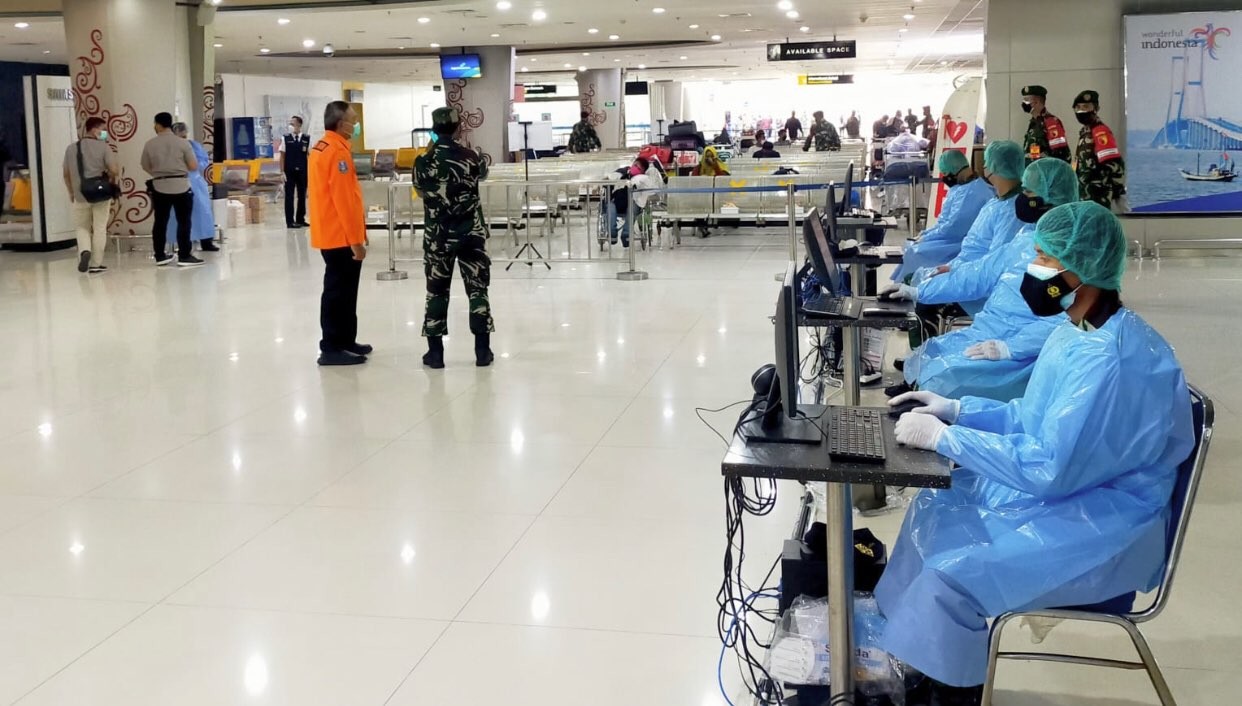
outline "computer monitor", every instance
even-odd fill
[[[847,167],[844,183],[844,189],[842,199],[835,210],[836,214],[842,217],[849,213],[852,207],[852,199],[854,168],[854,163],[851,161]],[[833,209],[828,210],[833,211]]]
[[[838,208],[835,193],[835,185],[830,185],[826,199],[826,205],[822,217],[824,221],[823,225],[826,229],[826,234],[829,242],[833,244],[837,244],[839,239],[839,232],[837,220],[838,214]]]
[[[797,269],[791,264],[787,269],[777,301],[775,320],[775,336],[776,370],[764,400],[738,429],[747,443],[819,444],[824,436],[819,427],[798,410],[798,389],[800,372],[797,337],[798,333],[797,310]]]
[[[804,220],[803,227],[804,243],[814,271],[818,279],[836,296],[842,291],[843,284],[839,268],[835,262],[829,239],[825,231],[824,220],[832,216],[819,213],[818,209],[813,209]]]

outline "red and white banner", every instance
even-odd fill
[[[963,153],[969,163],[973,151],[975,136],[975,129],[980,117],[980,102],[982,94],[983,80],[977,77],[966,81],[951,94],[941,114],[938,126],[938,134],[932,167],[934,176],[938,179],[942,176],[938,170],[940,156],[947,150],[955,150]],[[941,207],[949,189],[942,184],[937,184],[931,191],[928,207],[927,227],[933,225],[940,214]]]

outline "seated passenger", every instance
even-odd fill
[[[1182,370],[1169,344],[1138,315],[1124,307],[1119,296],[1126,259],[1126,243],[1119,220],[1096,202],[1078,202],[1054,208],[1040,220],[1034,236],[1037,254],[1025,273],[1021,292],[1031,311],[1039,316],[1068,314],[1041,351],[1024,397],[1005,403],[971,397],[954,402],[929,392],[914,392],[893,401],[917,400],[926,406],[900,417],[895,440],[908,446],[936,451],[957,463],[951,489],[921,491],[910,507],[888,566],[874,594],[887,620],[880,647],[935,680],[933,703],[977,704],[986,671],[989,618],[1009,611],[1092,605],[1155,587],[1165,562],[1170,500],[1179,467],[1194,445],[1190,399]]]
[[[1052,208],[1079,200],[1077,179],[1071,166],[1060,160],[1040,160],[1027,167],[1023,180],[1023,195],[1014,199],[1015,211],[1024,225],[1013,241],[985,257],[923,282],[919,287],[918,301],[927,304],[943,304],[983,297],[987,301],[970,326],[927,340],[906,359],[903,372],[907,386],[902,392],[912,389],[927,390],[955,400],[968,395],[1006,401],[1022,396],[1034,364],[1045,342],[1065,316],[1036,317],[1022,299],[1021,287],[1027,266],[1035,257],[1034,234],[1037,220]]]
[[[768,141],[762,143],[761,148],[753,153],[752,157],[758,159],[780,158],[781,154],[775,150],[772,142]]]
[[[935,224],[923,231],[918,240],[905,248],[902,265],[898,268],[892,279],[896,282],[907,282],[909,277],[917,270],[926,267],[934,267],[952,260],[959,254],[963,239],[985,205],[995,194],[989,183],[976,175],[962,152],[954,150],[941,154],[938,166],[948,191]]]

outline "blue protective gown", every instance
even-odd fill
[[[942,206],[941,214],[934,225],[923,232],[918,241],[908,246],[905,250],[903,261],[893,276],[892,280],[899,283],[919,269],[948,263],[960,254],[963,239],[983,208],[996,195],[989,183],[981,178],[975,178],[971,182],[950,188]]]
[[[1194,444],[1190,398],[1183,373],[1169,345],[1134,312],[1122,308],[1099,330],[1085,331],[1067,322],[1052,333],[1036,363],[1024,398],[1005,403],[970,397],[962,399],[959,420],[942,435],[936,450],[957,463],[950,490],[923,490],[912,504],[875,597],[888,620],[881,648],[936,679],[954,686],[973,686],[985,681],[988,618],[1009,611],[1096,604],[1130,592],[1153,589],[1165,562],[1169,503],[1179,464],[1187,458]]]
[[[906,359],[904,374],[907,383],[952,399],[975,396],[1006,402],[1023,395],[1034,364],[1049,336],[1069,318],[1065,314],[1049,317],[1035,317],[1022,297],[1021,286],[1028,265],[1035,259],[1034,226],[1027,224],[1010,243],[980,259],[927,281],[920,288],[920,301],[931,305],[986,296],[986,303],[974,317],[972,325],[928,340]],[[964,355],[968,347],[988,340],[1001,340],[1010,348],[1011,358],[1003,361],[973,360]]]
[[[979,259],[1009,243],[1025,224],[1017,218],[1014,203],[1014,194],[1007,197],[995,197],[984,206],[963,240],[958,256],[948,263],[951,275],[952,270]],[[955,301],[972,316],[982,309],[986,296],[985,292],[980,298],[973,300],[960,299]],[[920,285],[919,304],[930,303],[923,299]]]
[[[203,145],[193,140],[189,140],[200,170],[191,172],[188,176],[193,196],[193,209],[191,215],[191,227],[190,234],[191,240],[202,240],[215,238],[215,227],[210,188],[202,172],[212,163]],[[177,221],[175,212],[171,212],[167,232],[168,242],[176,243]]]

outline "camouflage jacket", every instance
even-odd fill
[[[1084,125],[1081,129],[1076,151],[1076,171],[1080,187],[1080,198],[1094,201],[1108,208],[1125,193],[1125,163],[1116,140],[1110,128],[1098,121],[1095,125]]]
[[[578,153],[584,153],[592,150],[601,148],[602,144],[593,126],[587,120],[583,120],[574,125],[568,144],[569,152]]]
[[[838,133],[836,129],[827,119],[813,122],[807,140],[807,147],[813,140],[815,151],[839,150],[841,147],[841,141]],[[805,152],[806,146],[803,147]]]
[[[425,204],[425,233],[427,237],[441,239],[461,238],[470,235],[487,237],[479,191],[479,182],[487,177],[487,165],[479,153],[448,138],[442,138],[428,151],[415,160],[414,176],[415,186]]]
[[[1043,115],[1031,118],[1024,140],[1024,149],[1027,164],[1047,156],[1052,156],[1070,163],[1072,156],[1064,126],[1059,118],[1045,111]]]

